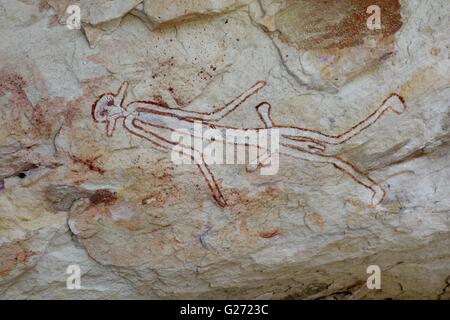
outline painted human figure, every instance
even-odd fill
[[[266,83],[262,81],[258,81],[249,89],[225,105],[208,112],[197,112],[176,108],[168,107],[158,102],[146,101],[135,101],[125,105],[128,86],[127,82],[123,83],[117,93],[107,93],[100,96],[92,107],[92,116],[95,122],[106,124],[106,132],[109,137],[113,135],[119,120],[123,121],[123,127],[130,133],[148,141],[158,148],[169,151],[176,147],[179,153],[191,158],[198,167],[218,205],[225,207],[227,204],[217,180],[204,160],[202,151],[190,146],[183,146],[173,139],[173,132],[180,129],[187,130],[196,139],[193,127],[194,122],[201,122],[203,127],[223,130],[230,129],[230,126],[219,125],[219,121],[235,110],[245,101],[260,90]],[[331,154],[326,154],[326,146],[343,144],[375,123],[386,111],[390,110],[397,114],[401,114],[405,109],[406,105],[402,97],[395,93],[388,96],[375,111],[354,126],[340,134],[334,135],[323,133],[319,131],[290,126],[276,125],[270,116],[271,106],[268,102],[262,102],[255,107],[264,128],[239,128],[245,130],[255,130],[278,129],[280,136],[279,154],[304,160],[330,164],[348,175],[356,182],[371,192],[372,198],[371,203],[374,207],[383,201],[385,193],[382,187],[371,178],[349,162]],[[226,141],[224,135],[224,142],[237,144],[237,141]],[[264,163],[264,159],[260,159],[260,163]]]

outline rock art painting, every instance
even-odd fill
[[[215,299],[269,300],[450,299],[450,0],[0,0],[0,299],[73,299],[202,300]],[[204,310],[192,301],[186,309],[166,308],[163,312],[172,320]],[[213,319],[218,312],[203,313]]]
[[[265,81],[260,81],[225,105],[210,112],[197,112],[176,108],[171,108],[160,103],[149,101],[138,101],[125,103],[127,95],[128,82],[124,82],[116,94],[108,93],[101,95],[92,106],[92,119],[98,123],[105,123],[107,136],[111,137],[116,129],[118,123],[131,134],[143,139],[160,148],[171,150],[180,144],[176,141],[164,137],[159,131],[173,132],[180,129],[190,130],[194,139],[194,121],[200,121],[209,128],[222,129],[236,129],[236,127],[220,125],[218,122],[237,109],[240,105],[266,85]],[[376,182],[353,164],[336,156],[326,153],[326,145],[342,145],[377,122],[385,112],[389,110],[398,115],[404,112],[406,106],[403,97],[393,92],[384,100],[379,107],[364,119],[347,130],[337,135],[326,134],[320,131],[290,126],[276,125],[271,117],[271,105],[267,102],[261,103],[254,107],[264,129],[275,128],[280,130],[280,154],[303,160],[329,164],[351,177],[354,181],[368,190],[373,194],[371,204],[375,206],[382,202],[386,191]],[[209,167],[203,160],[202,151],[190,146],[181,146],[178,151],[192,158],[212,193],[213,197],[219,206],[225,207],[227,204],[217,180]],[[263,128],[238,128],[247,131],[257,131]],[[225,143],[237,144],[237,141],[227,141],[224,135]],[[141,124],[147,124],[146,129]]]

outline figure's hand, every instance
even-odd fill
[[[385,101],[384,105],[391,109],[391,110],[397,114],[400,114],[404,112],[406,108],[406,105],[404,99],[399,95],[395,93],[394,93]]]

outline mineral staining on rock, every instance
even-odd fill
[[[319,1],[307,0],[295,1],[287,1],[286,7],[281,10],[274,15],[275,28],[280,31],[281,38],[285,41],[299,48],[308,49],[327,49],[352,47],[363,44],[366,38],[373,35],[381,36],[386,39],[398,32],[402,25],[402,18],[400,12],[401,7],[398,0],[393,1],[387,0],[376,2],[381,9],[382,25],[382,30],[370,30],[367,26],[367,18],[368,20],[367,8],[373,4],[370,0]]]
[[[277,6],[268,1],[262,1],[261,9],[253,9],[253,15],[258,24],[267,32],[272,34],[284,60],[290,71],[303,81],[306,76],[308,82],[314,82],[310,85],[325,87],[321,89],[333,89],[339,87],[360,74],[377,66],[395,52],[395,35],[400,29],[402,25],[401,8],[399,1],[380,1],[376,3],[380,8],[382,20],[381,30],[370,30],[367,26],[368,15],[367,8],[372,5],[372,1],[355,1],[351,0],[337,1],[324,1],[302,0],[300,1],[281,1]]]
[[[380,1],[382,30],[368,30],[366,25],[368,1],[271,1],[69,1],[29,0],[2,2],[0,25],[2,37],[0,76],[0,298],[306,298],[358,299],[385,298],[448,298],[448,281],[450,273],[449,200],[450,183],[449,48],[449,3],[445,0]],[[271,121],[337,135],[364,119],[395,91],[407,102],[408,109],[399,117],[388,112],[374,125],[340,146],[329,145],[327,151],[358,166],[362,174],[372,177],[387,192],[383,202],[371,207],[365,188],[356,188],[353,180],[330,165],[290,158],[282,159],[278,174],[264,177],[241,166],[211,165],[228,206],[218,206],[195,166],[173,164],[168,155],[118,126],[112,138],[106,137],[104,125],[92,123],[91,105],[102,93],[115,91],[124,81],[130,82],[127,101],[153,101],[163,106],[206,114],[225,104],[260,79],[268,84],[217,124],[230,127],[264,127],[254,107],[264,100],[271,105]],[[382,269],[382,290],[368,290],[365,285],[367,266],[374,264]],[[81,290],[66,290],[66,268],[73,263],[82,268]],[[81,30],[69,30],[66,26],[68,4],[78,4],[81,9]]]

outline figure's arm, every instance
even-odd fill
[[[199,169],[207,184],[215,200],[219,206],[224,207],[227,205],[226,201],[222,193],[219,185],[215,179],[213,174],[205,162],[201,153],[194,149],[171,142],[151,131],[140,126],[137,119],[134,116],[130,115],[124,121],[125,128],[131,133],[136,136],[144,139],[161,149],[168,150],[173,150],[186,157],[192,159]]]
[[[257,81],[253,86],[243,93],[225,105],[214,110],[209,112],[202,112],[188,111],[183,109],[177,108],[167,108],[166,111],[168,110],[177,117],[186,118],[194,120],[205,121],[218,121],[222,119],[235,110],[244,102],[250,97],[258,92],[261,88],[265,86],[266,82],[264,81]]]
[[[305,139],[313,141],[318,141],[322,143],[336,145],[345,143],[371,126],[380,119],[383,114],[387,111],[390,110],[396,114],[401,114],[406,108],[406,104],[403,98],[397,94],[390,94],[382,103],[378,108],[364,119],[347,130],[337,135],[323,133],[318,131],[294,127],[283,126],[284,137],[285,136],[290,139]]]

